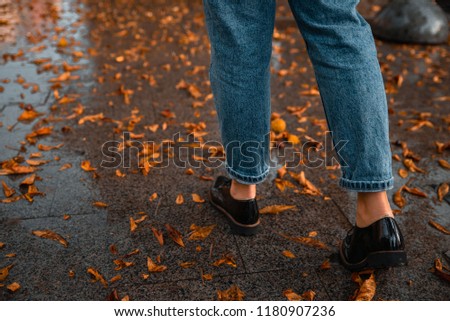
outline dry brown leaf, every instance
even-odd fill
[[[116,259],[112,262],[116,265],[115,270],[118,271],[123,269],[124,268],[129,267],[134,265],[134,262],[128,262],[120,259]]]
[[[20,184],[20,186],[27,185],[33,185],[36,179],[36,174],[33,174],[29,176],[24,179]]]
[[[2,181],[3,191],[6,198],[7,196],[7,198],[15,194],[16,192],[13,188],[9,187],[4,181]]]
[[[162,265],[158,265],[152,261],[153,260],[149,257],[147,257],[147,267],[149,272],[161,272],[166,270],[167,268],[167,266]]]
[[[108,205],[106,203],[98,201],[97,201],[92,204],[92,205],[96,207],[103,208],[107,207]]]
[[[31,166],[40,166],[46,164],[50,162],[49,160],[42,160],[28,159],[30,160],[26,160],[26,163]]]
[[[44,114],[36,112],[34,109],[28,109],[30,110],[25,110],[18,118],[17,120],[20,121],[29,121],[33,120],[38,117]]]
[[[282,253],[282,255],[288,258],[296,258],[296,257],[291,251],[287,250],[283,250]]]
[[[158,196],[158,195],[156,192],[154,193],[149,197],[149,201],[151,201],[151,202],[157,198]]]
[[[428,221],[429,225],[433,227],[439,231],[447,235],[450,235],[450,231],[443,226],[436,222],[432,220]]]
[[[179,204],[183,204],[184,200],[183,196],[182,194],[178,194],[176,200],[176,204],[181,205]]]
[[[205,201],[205,199],[201,198],[198,194],[194,193],[192,193],[192,198],[194,202],[199,203],[204,203]]]
[[[79,118],[78,124],[81,125],[88,121],[90,122],[94,122],[94,123],[105,118],[103,113],[99,113],[99,114],[92,115],[88,115],[83,117],[80,119]]]
[[[438,193],[438,199],[441,203],[442,202],[444,198],[449,192],[449,185],[446,183],[441,183],[438,188],[437,195]]]
[[[32,234],[41,238],[43,238],[57,241],[65,247],[67,248],[68,246],[68,242],[60,235],[50,230],[36,230],[32,231]]]
[[[427,194],[419,189],[420,188],[411,188],[405,185],[404,188],[404,190],[411,194],[426,198],[427,196]]]
[[[130,218],[130,231],[133,232],[136,230],[137,226],[136,222],[135,221],[131,216]]]
[[[243,291],[239,289],[236,285],[232,285],[229,289],[221,291],[217,289],[217,296],[219,301],[241,301],[244,299],[245,295]]]
[[[59,169],[59,171],[63,171],[72,167],[73,166],[69,163],[65,163],[67,164],[63,164]]]
[[[212,265],[218,267],[224,264],[226,264],[233,267],[234,268],[238,267],[237,266],[236,262],[233,256],[229,253],[228,253],[226,254],[225,254],[219,259],[215,261]]]
[[[169,224],[165,224],[166,229],[168,232],[170,238],[177,244],[182,247],[185,247],[185,245],[182,239],[182,234],[170,225]]]
[[[400,208],[403,208],[406,204],[406,200],[402,195],[402,191],[404,190],[405,186],[406,185],[403,185],[396,191],[393,197],[393,200],[396,205]]]
[[[38,144],[38,149],[42,151],[48,151],[61,148],[64,144],[62,143],[55,146],[52,146],[40,144]]]
[[[294,237],[282,234],[279,234],[282,236],[290,240],[306,245],[317,248],[324,249],[328,249],[327,245],[324,243],[314,238],[308,237]]]
[[[297,207],[294,205],[270,205],[263,208],[258,212],[261,214],[278,214],[284,211],[292,209]]]
[[[447,161],[443,159],[439,159],[438,162],[440,166],[446,169],[450,169],[450,163]]]
[[[302,299],[300,295],[296,293],[291,289],[286,289],[288,290],[283,291],[283,295],[290,301],[301,301]]]
[[[445,272],[444,269],[449,270],[448,268],[443,267],[443,265],[440,259],[436,259],[435,262],[433,271],[434,273],[435,274],[442,279],[447,281],[450,282],[450,274]]]
[[[197,262],[191,261],[187,262],[182,262],[178,265],[180,265],[180,267],[185,268],[189,268],[193,267],[196,263]]]
[[[88,172],[89,171],[95,171],[97,168],[92,167],[90,162],[89,160],[85,160],[81,162],[81,167],[83,170]]]
[[[403,168],[400,168],[398,171],[399,176],[403,178],[406,178],[408,175],[408,171]]]
[[[192,231],[188,239],[191,240],[202,240],[209,236],[212,231],[216,226],[217,225],[211,225],[203,227],[195,225],[196,224],[191,224],[190,229]]]
[[[357,283],[358,283],[360,287],[355,293],[353,297],[355,301],[371,301],[374,296],[376,292],[376,284],[374,275],[372,272],[368,279],[362,280],[361,276],[357,273],[353,273],[352,276],[352,280]]]
[[[417,172],[424,173],[426,172],[422,169],[416,166],[413,160],[409,158],[407,158],[403,160],[403,164],[412,172]]]
[[[157,229],[153,227],[151,227],[153,233],[158,242],[161,246],[164,245],[164,240],[162,232]]]
[[[5,267],[0,269],[0,282],[2,282],[6,279],[9,274],[9,270],[15,265],[12,264],[10,265],[9,265]]]
[[[10,284],[6,287],[9,291],[14,292],[15,292],[21,288],[19,287],[21,287],[19,283],[15,282]]]
[[[90,281],[95,282],[99,281],[106,289],[108,287],[108,283],[107,282],[104,278],[99,272],[99,271],[92,267],[88,267],[87,272],[90,276],[91,275],[92,280]]]
[[[120,275],[121,274],[117,275],[113,277],[109,280],[109,283],[113,283],[120,280],[121,278],[122,280],[122,276]]]
[[[321,264],[320,269],[322,270],[326,270],[331,269],[331,265],[329,259],[327,259]]]

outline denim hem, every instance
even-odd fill
[[[339,186],[352,191],[361,192],[376,192],[388,190],[392,189],[394,186],[394,177],[389,178],[391,179],[380,181],[355,181],[351,180],[341,177],[339,181]]]
[[[226,167],[226,169],[230,177],[240,183],[249,185],[252,184],[257,184],[262,182],[267,178],[270,169],[268,169],[263,173],[255,177],[253,176],[249,176],[240,174],[231,168],[230,167]]]

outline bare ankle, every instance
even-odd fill
[[[393,215],[386,192],[382,191],[383,192],[364,192],[358,193],[357,207],[356,220],[356,225],[359,227],[365,227],[370,225],[376,221],[385,217],[393,217]]]
[[[242,184],[238,182],[233,179],[231,184],[230,193],[233,198],[241,200],[252,199],[256,197],[256,185],[254,184]]]

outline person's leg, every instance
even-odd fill
[[[265,180],[269,171],[270,111],[270,63],[275,15],[275,0],[262,1],[258,0],[203,0],[206,25],[211,45],[211,62],[209,70],[209,76],[219,123],[221,137],[226,155],[225,167],[230,178],[223,176],[218,176],[209,192],[209,198],[212,205],[226,216],[234,234],[251,235],[257,233],[260,222],[256,196],[256,184]]]
[[[376,49],[370,26],[356,11],[357,0],[289,0],[290,6],[307,45],[308,53],[313,64],[329,128],[335,147],[341,140],[348,143],[339,150],[337,157],[341,165],[342,175],[339,182],[341,186],[349,190],[358,192],[356,225],[349,232],[340,247],[341,262],[351,270],[386,267],[406,264],[406,256],[402,234],[393,216],[385,190],[393,188],[394,180],[392,176],[388,113],[383,81],[377,57]]]
[[[232,179],[231,194],[235,199],[249,199],[255,197],[257,183],[264,181],[268,174],[269,168],[270,97],[270,63],[275,14],[275,0],[266,1],[254,0],[241,1],[237,0],[203,0],[206,25],[211,45],[211,61],[209,73],[212,90],[220,128],[222,143],[226,152],[226,170]]]

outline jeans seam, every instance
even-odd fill
[[[241,174],[234,170],[230,167],[226,165],[226,169],[229,175],[234,179],[240,183],[245,184],[255,184],[263,182],[269,174],[270,168],[269,168],[264,172],[261,174],[257,176],[250,176]]]
[[[376,181],[356,181],[348,179],[341,177],[339,181],[339,186],[340,186],[346,189],[358,192],[374,192],[390,190],[394,187],[394,177],[390,177],[390,178],[386,180]]]

